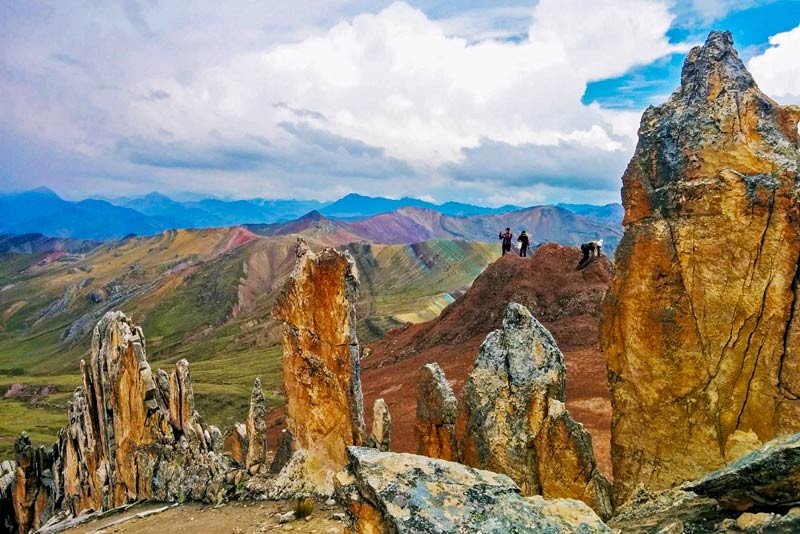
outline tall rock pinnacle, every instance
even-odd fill
[[[602,344],[608,363],[613,406],[612,455],[617,500],[623,502],[639,482],[657,490],[703,475],[733,460],[776,435],[800,430],[800,314],[796,314],[800,250],[800,214],[797,195],[799,107],[780,106],[761,92],[734,49],[730,32],[712,32],[703,46],[694,48],[686,57],[679,89],[661,106],[648,108],[642,117],[636,151],[623,177],[624,237],[616,253],[616,275],[605,304]]]
[[[357,270],[349,254],[326,249],[317,254],[313,253],[301,238],[297,248],[297,263],[273,312],[275,318],[284,322],[283,344],[284,348],[283,375],[287,401],[286,410],[288,430],[294,437],[296,448],[307,450],[307,464],[320,473],[322,483],[347,464],[346,445],[364,445],[366,439],[360,375],[360,353],[356,332],[355,307],[358,285]]]
[[[489,334],[481,347],[478,357],[462,391],[456,425],[457,442],[461,460],[467,465],[506,474],[518,484],[524,495],[541,495],[547,498],[570,498],[584,501],[603,518],[611,515],[610,485],[597,467],[589,434],[583,426],[571,419],[565,407],[566,368],[564,358],[549,331],[536,320],[528,309],[518,303],[509,303],[501,329]]]

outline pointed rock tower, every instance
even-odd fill
[[[664,105],[648,108],[642,117],[637,148],[623,177],[624,237],[616,253],[616,275],[605,304],[602,342],[608,363],[613,406],[612,455],[617,502],[624,502],[639,482],[657,490],[701,476],[733,460],[776,435],[800,429],[800,315],[796,312],[800,249],[800,213],[798,209],[798,107],[780,106],[761,92],[734,49],[730,32],[712,32],[704,45],[693,49],[685,59],[680,86]]]
[[[283,344],[284,348],[283,375],[287,402],[286,406],[287,426],[295,442],[295,448],[306,450],[306,465],[310,480],[317,476],[320,487],[326,484],[332,488],[332,475],[347,464],[346,445],[364,445],[366,437],[360,375],[360,352],[356,334],[355,303],[358,289],[357,271],[350,255],[328,248],[315,255],[301,238],[297,246],[297,262],[284,290],[273,311],[274,317],[284,323]]]
[[[524,306],[513,302],[508,305],[501,329],[490,333],[482,345],[474,366],[462,390],[456,424],[456,437],[461,460],[467,465],[509,475],[525,495],[541,495],[546,498],[568,498],[582,500],[604,518],[611,516],[610,484],[597,467],[593,451],[591,437],[584,427],[571,418],[565,408],[566,368],[564,358],[551,334]]]

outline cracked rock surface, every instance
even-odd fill
[[[273,311],[274,317],[284,323],[283,340],[283,377],[286,396],[286,425],[293,438],[295,450],[305,450],[309,477],[318,476],[319,487],[330,485],[330,477],[347,463],[345,448],[349,445],[363,445],[366,440],[363,403],[360,379],[360,353],[356,330],[355,302],[358,290],[358,275],[352,256],[329,248],[315,254],[301,238],[297,246],[297,263]]]
[[[711,32],[706,43],[687,54],[680,86],[664,104],[649,108],[642,117],[637,148],[623,178],[624,237],[616,253],[616,276],[606,298],[601,338],[608,365],[613,407],[612,452],[616,500],[623,503],[639,483],[658,490],[702,476],[735,460],[776,436],[800,430],[800,314],[796,313],[800,249],[800,226],[797,193],[799,159],[797,126],[800,106],[781,106],[761,92],[734,49],[730,32]]]
[[[540,497],[523,497],[515,483],[505,475],[471,468],[457,463],[404,453],[384,453],[370,448],[348,447],[349,467],[336,476],[338,501],[345,504],[354,533],[419,534],[480,532],[486,534],[533,533],[554,534],[572,532],[587,534],[612,532],[593,511],[581,502],[565,499],[546,501]]]

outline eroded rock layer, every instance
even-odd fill
[[[81,363],[83,385],[76,390],[68,411],[69,424],[59,432],[59,441],[52,449],[32,448],[25,434],[16,443],[17,464],[12,494],[18,531],[24,534],[43,525],[50,518],[60,514],[77,515],[87,510],[102,511],[142,499],[172,502],[186,500],[219,501],[232,490],[235,468],[230,460],[211,450],[210,444],[222,442],[219,429],[204,426],[194,407],[188,363],[184,360],[178,361],[172,374],[159,372],[155,380],[146,358],[144,337],[140,328],[136,326],[121,312],[108,312],[94,329],[90,359]]]
[[[608,482],[597,467],[589,434],[582,425],[571,419],[564,405],[566,377],[564,358],[551,335],[524,306],[510,302],[501,328],[488,335],[462,391],[456,427],[457,442],[461,461],[468,465],[509,475],[519,485],[524,495],[542,495],[547,498],[572,498],[584,501],[603,517],[611,516],[611,508]]]
[[[756,451],[727,466],[696,481],[685,484],[678,488],[651,493],[640,486],[632,499],[620,509],[610,524],[616,531],[633,534],[650,534],[678,532],[709,533],[800,533],[800,483],[800,433],[777,438]]]
[[[350,445],[363,445],[365,441],[365,428],[360,377],[360,354],[356,331],[354,303],[357,297],[358,283],[357,271],[350,255],[329,248],[314,254],[303,241],[299,239],[297,249],[297,263],[273,311],[274,317],[284,322],[283,343],[284,347],[283,374],[286,397],[286,417],[288,429],[295,441],[295,447],[306,451],[309,464],[324,477],[338,471],[347,463],[345,448]]]
[[[642,117],[637,148],[623,178],[623,193],[625,234],[616,254],[616,275],[605,304],[602,340],[608,364],[613,405],[612,457],[617,500],[624,501],[639,482],[657,490],[701,476],[732,461],[777,435],[800,430],[800,313],[796,314],[800,248],[797,193],[799,107],[780,106],[761,92],[734,50],[730,33],[712,32],[703,46],[694,48],[685,59],[680,87],[664,105],[649,108]]]

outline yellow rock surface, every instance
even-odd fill
[[[609,367],[614,413],[612,427],[612,456],[617,502],[623,502],[639,482],[658,490],[704,475],[776,435],[800,430],[800,391],[799,316],[795,314],[800,244],[796,182],[799,164],[797,127],[798,109],[780,106],[761,93],[735,52],[729,33],[712,32],[706,44],[691,51],[684,66],[681,86],[664,105],[646,110],[641,122],[639,144],[623,178],[623,201],[626,211],[624,237],[617,251],[615,280],[606,300],[601,339]]]

